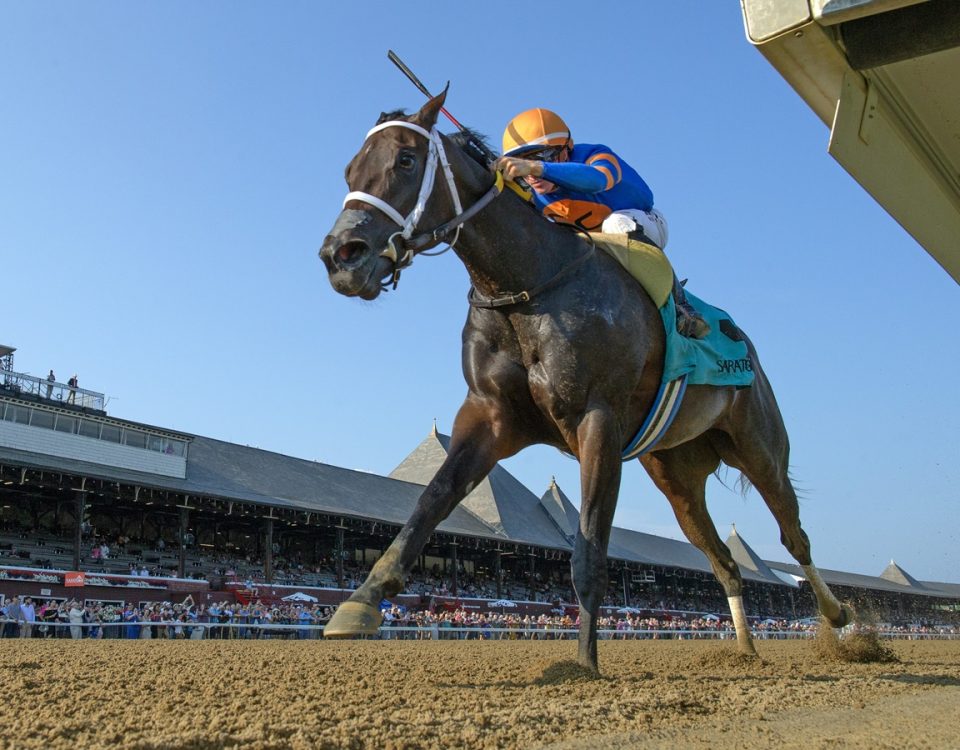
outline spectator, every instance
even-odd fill
[[[77,600],[72,600],[69,604],[68,614],[69,618],[71,639],[83,639],[84,609]]]
[[[103,635],[103,631],[102,622],[100,614],[101,611],[98,607],[95,611],[92,606],[86,606],[83,612],[83,622],[93,624],[88,630],[88,638],[95,639],[102,639]]]
[[[44,623],[40,626],[40,630],[46,638],[56,637],[56,618],[58,610],[58,606],[56,602],[52,600],[48,600],[41,608],[38,614],[38,619]]]
[[[56,381],[56,377],[53,370],[51,369],[46,379],[47,380],[46,391],[46,398],[51,400],[52,394],[53,386]]]
[[[19,597],[13,596],[6,604],[3,608],[3,614],[8,621],[4,623],[3,636],[9,638],[16,637],[19,633],[20,623],[22,619],[21,608]]]
[[[22,623],[20,633],[20,638],[31,638],[32,634],[33,626],[36,620],[36,612],[34,603],[30,597],[26,597],[21,604],[21,615]]]
[[[127,639],[138,639],[140,629],[138,623],[140,618],[139,611],[135,609],[128,603],[122,612],[122,620],[125,624],[124,632]]]
[[[69,392],[67,400],[67,403],[71,404],[75,404],[76,390],[78,386],[78,377],[75,373],[68,381]]]
[[[64,602],[59,605],[56,618],[57,620],[57,638],[64,638],[68,637],[70,620],[69,615],[69,607],[67,603]]]

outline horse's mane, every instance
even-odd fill
[[[375,124],[378,125],[391,120],[405,119],[409,116],[404,109],[399,109],[387,112],[382,112]]]
[[[490,166],[486,161],[484,156],[478,148],[476,148],[476,144],[480,144],[487,152],[496,156],[496,152],[490,145],[489,139],[484,135],[470,128],[464,128],[463,130],[448,136],[448,138],[470,157],[486,170],[490,170]]]
[[[447,135],[448,139],[485,169],[489,169],[489,165],[480,152],[473,144],[481,144],[489,153],[496,154],[487,137],[474,129],[465,127],[463,130]],[[378,125],[390,120],[405,119],[409,116],[403,108],[387,112],[382,112],[376,123]]]

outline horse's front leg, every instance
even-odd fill
[[[607,590],[607,550],[621,479],[620,432],[615,419],[607,408],[590,410],[580,422],[577,431],[581,469],[581,506],[580,523],[571,564],[573,583],[580,605],[580,620],[578,660],[581,665],[598,673],[597,626],[599,610]]]
[[[469,396],[456,416],[447,458],[420,497],[412,515],[390,546],[376,563],[365,581],[337,610],[324,630],[324,635],[336,637],[376,633],[382,620],[379,605],[383,598],[393,596],[402,591],[408,574],[437,525],[449,515],[455,507],[489,472],[499,460],[519,450],[516,436],[502,417],[504,411],[496,402]]]

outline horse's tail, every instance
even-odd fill
[[[738,476],[735,482],[735,486],[737,490],[741,495],[745,499],[747,495],[753,487],[753,483],[749,479],[746,474],[741,471]]]
[[[753,484],[745,474],[741,471],[737,471],[737,476],[732,485],[729,482],[729,472],[731,467],[722,462],[713,473],[718,482],[729,490],[738,492],[744,499],[753,487]]]
[[[733,484],[735,490],[744,498],[755,487],[747,476],[741,470]],[[798,488],[796,479],[792,471],[788,470],[788,480],[796,495],[799,497],[805,496],[805,492],[802,488]],[[721,477],[720,471],[729,468],[722,464],[713,474],[721,484],[730,489],[726,481],[726,474]]]

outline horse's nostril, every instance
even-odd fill
[[[363,253],[367,248],[366,244],[361,241],[350,241],[341,245],[336,252],[337,257],[342,263],[349,264],[358,260]]]

